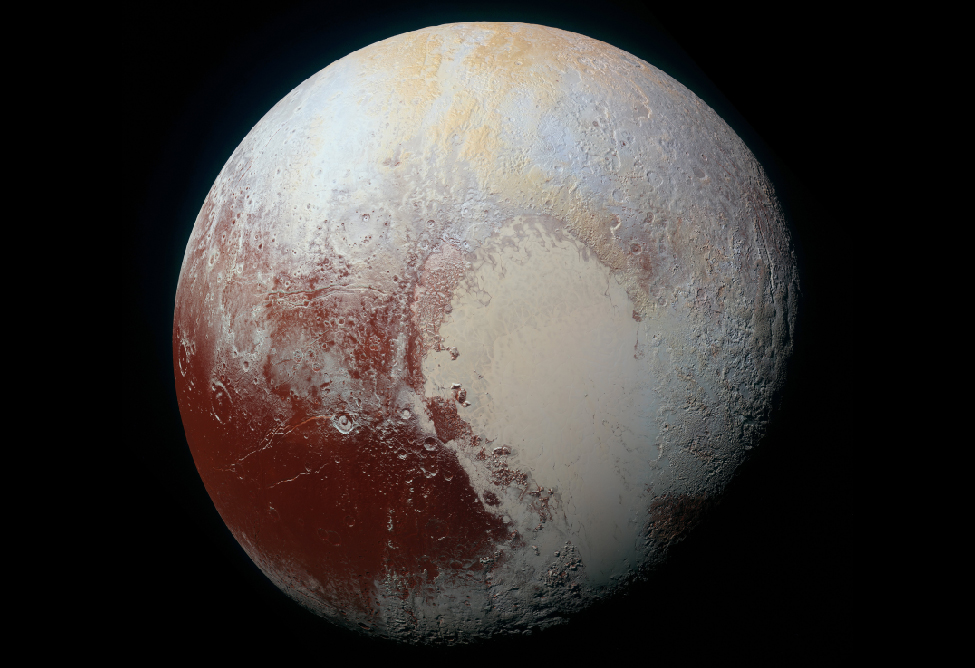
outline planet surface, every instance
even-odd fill
[[[791,354],[798,288],[795,259],[781,208],[758,162],[727,124],[690,91],[658,69],[608,44],[557,29],[518,23],[465,23],[427,28],[378,42],[329,65],[276,104],[233,152],[203,203],[186,249],[175,300],[172,354],[180,412],[194,461],[218,513],[251,559],[288,596],[323,618],[364,633],[415,643],[454,643],[545,629],[647,577],[714,503],[765,432]]]

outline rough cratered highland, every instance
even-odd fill
[[[758,163],[728,125],[683,85],[624,51],[580,35],[525,24],[453,24],[396,36],[351,54],[301,84],[267,114],[231,156],[205,200],[186,250],[176,298],[173,346],[179,404],[192,456],[218,511],[243,548],[268,577],[300,604],[341,625],[412,642],[455,642],[549,626],[648,573],[717,495],[762,435],[789,356],[797,290],[794,259],[780,210]]]

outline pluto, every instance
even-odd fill
[[[548,27],[511,23],[470,23],[439,26],[399,35],[352,53],[302,83],[267,113],[229,158],[204,201],[186,248],[175,299],[173,346],[176,389],[187,441],[211,500],[234,536],[265,575],[297,603],[339,625],[407,643],[450,643],[543,630],[649,576],[715,501],[767,429],[791,354],[798,288],[794,251],[780,206],[759,163],[726,123],[688,89],[653,66],[606,43]]]

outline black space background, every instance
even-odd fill
[[[778,14],[733,6],[572,0],[559,2],[427,3],[172,3],[142,6],[103,42],[114,105],[107,114],[120,201],[105,233],[122,246],[126,288],[117,304],[119,360],[114,438],[104,452],[100,538],[79,549],[96,552],[90,641],[116,651],[129,646],[140,656],[291,661],[418,659],[553,666],[571,660],[615,662],[631,654],[645,664],[675,665],[717,659],[754,659],[788,663],[831,660],[861,646],[868,601],[864,529],[869,522],[859,489],[865,457],[854,428],[859,414],[852,406],[864,376],[848,351],[857,350],[860,337],[845,286],[857,261],[842,203],[850,197],[843,175],[862,158],[858,132],[870,106],[858,83],[862,66],[852,58],[851,36],[821,6],[814,16],[794,8]],[[205,195],[234,148],[275,102],[329,63],[380,39],[430,25],[472,20],[509,20],[549,25],[607,41],[655,65],[688,86],[732,126],[766,167],[789,218],[799,256],[803,297],[794,360],[781,411],[767,437],[709,522],[677,549],[673,562],[648,584],[551,632],[477,647],[425,650],[383,643],[335,630],[290,602],[251,565],[218,517],[196,473],[182,430],[174,390],[171,339],[174,296],[185,245]]]

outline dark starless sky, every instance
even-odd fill
[[[112,36],[112,68],[119,103],[114,110],[122,216],[112,233],[126,244],[128,299],[121,302],[125,373],[136,380],[124,393],[118,433],[129,435],[113,450],[103,491],[111,509],[104,529],[109,544],[98,596],[105,600],[95,621],[137,643],[146,653],[187,651],[201,641],[208,651],[260,657],[336,659],[352,651],[360,658],[429,657],[467,662],[605,660],[620,652],[669,663],[750,656],[791,660],[830,655],[854,638],[864,602],[857,499],[858,445],[843,427],[858,374],[837,351],[856,342],[857,334],[842,327],[849,306],[838,290],[837,270],[852,258],[835,233],[846,221],[836,204],[836,171],[856,159],[856,146],[846,145],[863,104],[852,92],[856,73],[844,59],[846,36],[823,17],[789,12],[789,19],[736,7],[654,6],[630,0],[552,2],[390,3],[169,3],[153,6],[126,30]],[[800,255],[803,298],[796,355],[779,419],[710,522],[676,551],[674,562],[626,599],[610,603],[546,634],[475,649],[453,649],[449,656],[374,642],[330,628],[286,599],[249,562],[223,525],[197,476],[183,433],[174,392],[171,339],[174,296],[184,248],[203,199],[231,152],[271,106],[308,77],[352,51],[393,35],[431,25],[470,20],[508,20],[544,24],[601,39],[639,56],[684,83],[729,122],[765,166],[786,209]]]

